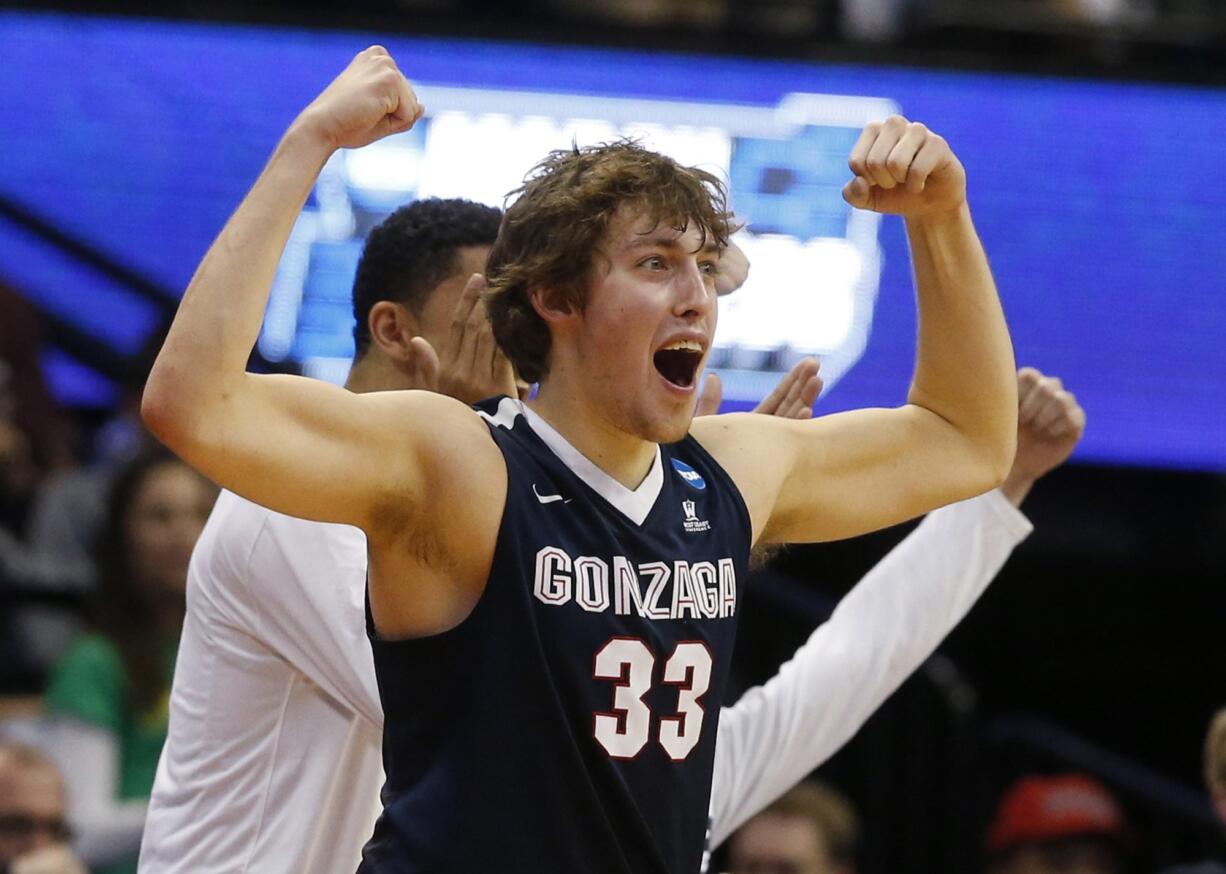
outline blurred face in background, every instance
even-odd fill
[[[212,484],[178,460],[155,464],[135,491],[126,520],[126,530],[134,581],[153,596],[166,595],[181,596],[185,590],[188,561],[217,495],[217,490]]]
[[[1101,840],[1084,838],[1056,841],[1017,848],[990,867],[990,874],[1120,874],[1122,868],[1115,851]]]
[[[766,813],[751,820],[734,835],[731,842],[730,863],[731,874],[847,874],[849,869],[832,862],[824,837],[812,821],[800,816]]]
[[[52,768],[19,763],[0,754],[0,866],[4,866],[26,853],[64,842],[66,831],[64,790],[59,776]]]

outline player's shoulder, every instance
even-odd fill
[[[473,407],[446,395],[424,390],[399,390],[366,393],[359,396],[367,411],[385,424],[399,423],[410,427],[413,433],[429,436],[441,434],[453,438],[477,437],[486,435],[486,429]]]
[[[785,429],[794,421],[783,417],[771,416],[750,412],[735,412],[695,417],[691,422],[690,435],[711,453],[730,445],[738,445],[752,439],[757,435],[773,430]]]
[[[424,475],[433,495],[450,494],[455,489],[465,492],[468,486],[477,485],[479,489],[502,465],[501,455],[480,412],[472,407],[447,396],[427,391],[407,390],[403,391],[370,393],[385,396],[375,399],[384,411],[371,419],[372,426],[394,428],[402,447],[416,454],[417,470]],[[400,503],[400,496],[393,487],[393,500]],[[379,459],[378,463],[385,464],[388,459]]]
[[[735,479],[741,480],[747,467],[752,470],[756,465],[767,464],[779,458],[780,441],[772,438],[772,432],[787,427],[791,421],[753,413],[728,413],[695,418],[691,424],[689,436],[702,452],[707,454]]]

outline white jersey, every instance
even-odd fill
[[[193,554],[188,574],[187,611],[171,692],[169,734],[158,768],[141,850],[139,871],[201,874],[353,871],[379,811],[378,795],[383,779],[380,751],[382,716],[364,617],[366,542],[363,532],[347,526],[310,522],[270,511],[228,492],[222,492]]]
[[[382,717],[365,625],[366,543],[358,529],[285,517],[224,491],[193,555],[188,584],[188,612],[171,695],[170,735],[160,763],[141,852],[140,874],[218,874],[225,872],[330,874],[355,869],[376,817],[382,777],[379,748]],[[1031,526],[998,491],[934,512],[863,580],[775,678],[722,712],[716,746],[712,794],[712,847],[834,753],[929,654],[972,605]]]

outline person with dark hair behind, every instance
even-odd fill
[[[454,295],[435,293],[446,279],[453,278],[461,285],[471,273],[484,273],[486,256],[497,235],[502,216],[501,210],[467,200],[430,198],[418,201],[396,210],[371,231],[364,245],[353,288],[355,359],[364,362],[372,341],[371,312],[382,303],[403,309],[422,326],[448,326],[455,306]],[[461,264],[474,257],[479,269],[463,271]]]
[[[187,562],[217,493],[210,483],[165,450],[144,452],[121,470],[114,483],[96,549],[98,583],[93,612],[93,629],[77,638],[53,670],[46,696],[47,713],[55,719],[55,754],[70,784],[72,820],[82,836],[81,851],[93,866],[106,865],[105,872],[133,871],[147,804],[167,727],[167,699],[183,617]]]

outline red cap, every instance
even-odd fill
[[[1073,836],[1099,836],[1118,841],[1125,840],[1127,832],[1123,816],[1117,803],[1105,787],[1097,781],[1085,775],[1069,774],[1060,776],[1024,778],[1013,785],[1001,801],[989,831],[988,850],[994,854],[1022,844],[1036,843]]]

